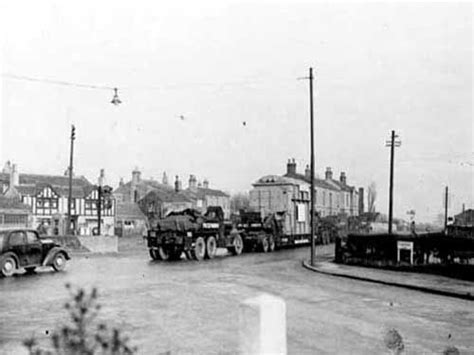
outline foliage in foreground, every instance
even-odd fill
[[[387,331],[384,337],[384,343],[386,347],[391,353],[395,355],[399,355],[403,353],[405,349],[405,345],[402,337],[400,333],[395,329],[391,329]],[[444,355],[459,355],[460,353],[458,349],[454,346],[447,346],[442,353]],[[452,338],[450,333],[448,338]]]
[[[94,287],[89,293],[82,289],[73,289],[68,283],[66,285],[71,297],[70,301],[65,304],[65,308],[68,312],[70,317],[70,323],[62,326],[60,329],[54,330],[51,336],[51,348],[54,350],[45,350],[40,347],[36,338],[33,336],[27,339],[23,343],[28,350],[30,355],[46,355],[61,354],[84,355],[94,355],[98,354],[111,355],[130,355],[136,353],[136,348],[132,347],[128,344],[128,339],[122,335],[120,330],[115,328],[110,328],[104,323],[98,321],[97,317],[101,307],[97,302],[98,294]]]

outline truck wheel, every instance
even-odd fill
[[[192,254],[191,250],[185,250],[185,252],[184,252],[187,259],[189,260],[193,260],[193,252]]]
[[[161,260],[168,261],[170,259],[170,255],[169,251],[164,249],[164,248],[160,246],[158,249],[158,253]]]
[[[233,241],[232,246],[228,248],[228,251],[232,253],[234,255],[239,255],[242,253],[243,249],[243,242],[241,237],[238,233],[234,238]]]
[[[263,253],[267,253],[269,250],[269,242],[267,237],[266,237],[262,239],[261,243],[260,248]]]
[[[10,256],[7,256],[0,261],[1,273],[2,277],[9,277],[13,275],[16,269],[16,263],[14,258]]]
[[[217,250],[217,245],[216,238],[213,236],[211,236],[207,238],[206,243],[206,250],[205,257],[209,259],[213,259],[215,257]]]
[[[273,252],[275,249],[275,241],[273,235],[271,235],[268,237],[269,247],[269,252]]]
[[[198,237],[195,242],[195,245],[191,252],[192,252],[193,259],[200,261],[204,259],[206,252],[206,244],[204,238],[200,237]]]
[[[158,250],[154,249],[149,249],[149,253],[151,258],[154,260],[161,260],[160,254],[159,254]]]
[[[54,257],[53,261],[52,266],[55,271],[61,271],[65,268],[66,264],[66,259],[64,253],[60,252],[58,252]]]
[[[173,250],[170,254],[170,259],[173,260],[179,260],[181,259],[182,249],[177,249]]]

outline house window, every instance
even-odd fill
[[[296,207],[297,207],[297,221],[300,222],[305,222],[306,220],[306,205],[302,203],[298,203]]]
[[[58,197],[51,188],[47,187],[37,196],[36,201],[36,214],[41,215],[50,215],[58,213],[58,201],[59,201]]]

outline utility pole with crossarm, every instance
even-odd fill
[[[401,140],[396,140],[399,136],[395,134],[395,130],[391,130],[391,137],[390,141],[386,141],[386,147],[391,147],[390,160],[390,170],[389,193],[389,204],[388,227],[388,234],[391,235],[392,233],[393,207],[393,191],[394,169],[394,159],[395,147],[401,147]]]

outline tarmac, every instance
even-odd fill
[[[384,269],[340,264],[330,261],[319,261],[312,267],[309,261],[303,259],[303,266],[307,269],[316,272],[336,277],[346,278],[397,287],[405,288],[422,292],[452,297],[469,300],[474,300],[474,282],[466,281],[443,276],[423,273],[400,271],[396,271]]]

